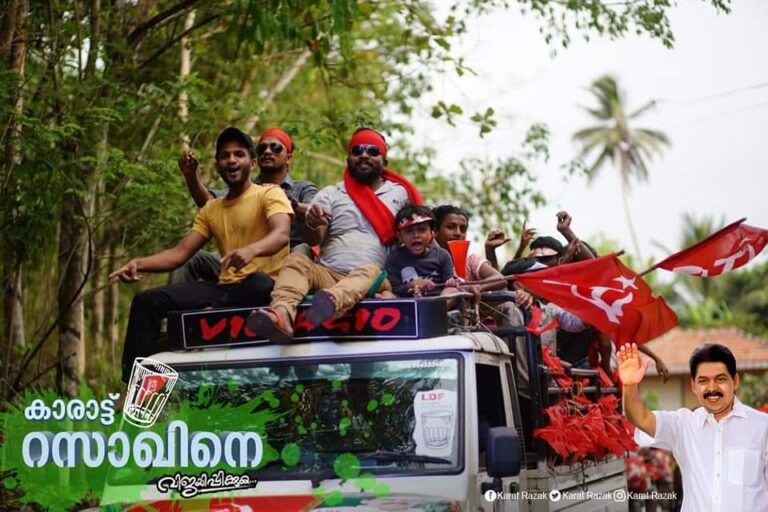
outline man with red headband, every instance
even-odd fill
[[[290,174],[294,145],[288,134],[277,128],[269,128],[261,134],[255,147],[257,162],[261,173],[252,180],[256,185],[269,184],[279,185],[285,193],[291,203],[295,214],[291,225],[290,246],[292,251],[299,250],[305,254],[312,255],[309,246],[303,243],[303,231],[304,217],[311,201],[319,189],[313,182],[292,179]],[[206,251],[199,251],[195,256],[174,273],[174,282],[189,282],[199,280],[216,282],[220,271],[219,256]],[[202,208],[209,200],[226,195],[227,190],[210,190],[203,186],[197,174],[198,162],[193,153],[189,152],[179,160],[179,165],[190,193],[198,207]]]
[[[314,293],[313,303],[306,315],[308,321],[316,325],[334,316],[340,316],[364,297],[377,280],[388,253],[396,241],[394,216],[405,203],[423,204],[420,193],[409,181],[387,168],[387,146],[383,136],[374,130],[361,129],[355,132],[348,145],[347,165],[342,182],[322,189],[314,199],[306,216],[304,236],[307,244],[321,246],[321,256],[318,264],[301,254],[291,253],[276,281],[270,308],[254,312],[249,318],[248,325],[250,329],[275,342],[287,343],[291,341],[297,307],[307,294]]]

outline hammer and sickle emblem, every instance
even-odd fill
[[[589,297],[584,295],[579,291],[577,285],[555,281],[545,280],[542,282],[569,287],[571,293],[576,297],[592,304],[604,312],[611,323],[620,324],[619,318],[623,315],[623,306],[632,302],[634,295],[632,290],[609,303],[603,299],[603,295],[609,291],[622,292],[630,288],[638,289],[635,283],[636,278],[627,278],[623,276],[614,279],[614,281],[620,281],[622,288],[617,288],[602,286],[590,286],[591,293]]]

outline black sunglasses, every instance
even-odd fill
[[[266,151],[268,147],[273,154],[279,154],[283,152],[284,146],[275,142],[270,143],[259,143],[256,149],[259,156],[263,155]]]
[[[365,151],[370,157],[375,157],[380,156],[381,152],[377,146],[373,145],[365,145],[359,144],[354,146],[350,149],[350,153],[354,156],[361,156]]]

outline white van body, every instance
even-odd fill
[[[300,381],[306,389],[316,386],[321,396],[314,396],[315,408],[323,409],[323,400],[332,403],[336,392],[350,397],[340,401],[349,409],[357,407],[353,402],[372,404],[374,390],[389,386],[396,391],[389,426],[381,404],[374,410],[378,440],[389,427],[408,454],[400,455],[381,445],[360,456],[361,472],[371,472],[385,494],[357,488],[355,479],[342,480],[333,471],[321,476],[300,470],[272,475],[255,473],[259,483],[252,489],[225,493],[234,499],[231,510],[321,510],[530,511],[627,511],[624,464],[624,460],[613,458],[551,468],[532,448],[525,451],[519,439],[522,433],[518,397],[514,380],[514,357],[506,340],[489,332],[466,332],[420,339],[381,339],[365,341],[298,341],[289,345],[262,344],[159,353],[151,357],[172,367],[180,374],[177,386],[194,386],[195,381],[215,378],[228,372],[238,378],[275,382],[281,389]],[[488,473],[482,441],[493,428],[505,435],[514,434],[517,444],[502,456],[518,457],[518,467],[495,479]],[[108,482],[101,504],[121,511],[120,487]],[[144,484],[140,494],[146,502],[173,500],[173,495],[159,493],[154,486]],[[318,487],[328,496],[339,490],[344,501],[322,500]],[[438,454],[439,463],[428,463],[431,452]],[[371,389],[371,397],[355,398]],[[350,425],[350,436],[355,436],[354,425]]]

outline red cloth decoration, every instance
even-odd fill
[[[602,367],[598,366],[596,368],[598,372],[599,381],[601,386],[605,388],[615,387],[615,384],[611,377],[604,371]]]
[[[348,152],[351,151],[352,147],[356,145],[372,145],[378,148],[383,158],[386,158],[387,150],[387,146],[384,137],[376,131],[368,129],[363,129],[356,132],[350,140],[348,146]]]
[[[558,386],[564,389],[570,388],[573,384],[573,380],[565,374],[565,370],[559,358],[551,354],[548,348],[544,347],[542,349],[542,363],[550,370],[550,374],[554,379]]]
[[[716,276],[739,268],[755,258],[763,249],[768,242],[768,230],[741,224],[746,219],[740,219],[692,246],[670,256],[655,266],[671,271],[705,277]]]
[[[537,336],[541,336],[545,332],[557,328],[558,324],[557,320],[553,317],[546,325],[541,325],[542,316],[542,312],[539,307],[535,305],[531,307],[531,319],[526,326],[526,330]]]
[[[344,174],[344,182],[347,192],[376,232],[382,245],[389,245],[395,242],[396,238],[394,226],[394,215],[389,209],[375,194],[371,187],[360,182],[353,178],[346,168]],[[389,169],[384,169],[382,178],[387,181],[391,181],[401,185],[406,189],[410,202],[415,205],[423,205],[423,200],[418,190],[410,181]]]
[[[625,417],[617,412],[618,398],[613,395],[602,396],[597,403],[592,403],[581,394],[575,397],[564,399],[543,411],[549,421],[546,427],[536,429],[534,437],[544,440],[563,461],[569,462],[590,457],[600,458],[612,453],[621,458],[628,451],[636,450],[637,446],[633,439],[629,424]]]
[[[292,140],[288,134],[282,130],[277,128],[271,128],[264,131],[259,137],[259,143],[263,139],[267,137],[273,137],[278,139],[286,148],[288,153],[292,153],[294,148]]]
[[[612,254],[598,258],[555,267],[526,274],[520,274],[515,277],[524,287],[578,316],[607,335],[619,345],[629,342],[640,344],[657,337],[673,328],[678,322],[676,316],[663,299],[654,297],[650,288],[636,273],[621,263],[616,255]]]

